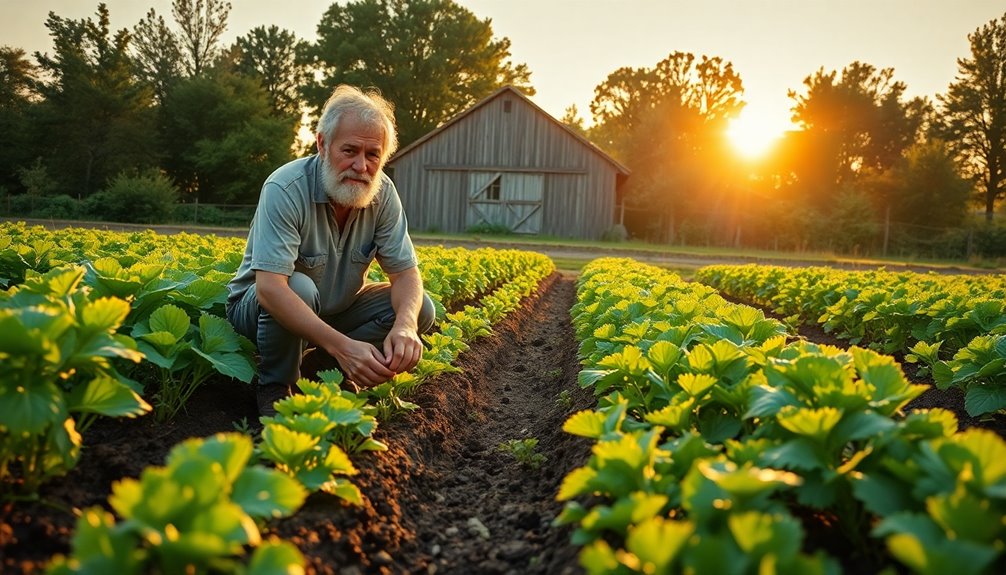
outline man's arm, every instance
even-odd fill
[[[423,300],[423,288],[421,276],[416,266],[388,276],[391,286],[391,303],[396,315],[395,323],[384,342],[384,354],[389,369],[396,373],[406,372],[415,367],[421,357],[423,349],[422,342],[419,336],[417,323]]]
[[[377,385],[393,377],[395,372],[387,367],[385,358],[377,348],[368,343],[354,340],[334,329],[326,323],[303,301],[290,289],[288,276],[259,270],[256,274],[256,292],[260,305],[284,327],[295,335],[316,344],[336,359],[348,379],[365,386]]]

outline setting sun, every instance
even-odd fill
[[[747,159],[757,159],[766,153],[782,134],[783,130],[776,119],[767,114],[752,113],[746,108],[738,118],[731,121],[727,130],[727,134],[732,144],[739,154]]]

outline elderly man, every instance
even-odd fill
[[[317,155],[290,162],[276,170],[264,183],[240,268],[228,286],[227,316],[238,332],[256,342],[260,358],[257,400],[261,415],[274,415],[273,402],[288,395],[300,374],[302,355],[308,342],[335,358],[347,379],[364,386],[374,386],[414,367],[422,355],[420,335],[431,328],[435,319],[434,304],[424,292],[402,205],[394,185],[381,168],[398,145],[392,106],[377,93],[365,93],[350,86],[338,86],[326,103],[317,126]],[[365,283],[366,272],[375,257],[389,279],[389,283]]]

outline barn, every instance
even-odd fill
[[[475,228],[507,229],[514,233],[565,238],[598,239],[618,221],[619,189],[629,173],[627,169],[589,141],[554,118],[512,86],[505,86],[418,140],[400,150],[389,160],[387,170],[399,191],[412,230],[458,233]]]

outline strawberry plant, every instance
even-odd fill
[[[85,510],[78,522],[71,557],[56,556],[48,571],[51,575],[70,573],[205,573],[271,573],[303,568],[303,559],[294,546],[274,541],[263,544],[257,521],[286,516],[297,510],[306,498],[306,492],[300,484],[280,472],[249,464],[254,449],[250,439],[231,432],[204,439],[191,439],[175,447],[168,456],[165,467],[146,467],[138,479],[126,478],[116,483],[108,500],[121,522],[98,507]],[[256,548],[247,570],[241,562],[247,547]]]
[[[1006,335],[987,335],[976,337],[955,353],[953,359],[945,361],[938,358],[942,341],[931,345],[921,341],[911,349],[912,353],[906,359],[913,362],[922,361],[932,373],[937,386],[942,390],[954,386],[964,389],[965,395],[965,410],[973,417],[999,412],[1006,408]]]
[[[91,299],[80,283],[85,271],[79,267],[55,269],[41,276],[30,273],[26,282],[0,297],[0,465],[0,481],[5,498],[14,493],[34,495],[44,480],[67,473],[77,463],[82,441],[80,433],[98,416],[137,416],[150,410],[129,381],[118,373],[111,362],[116,359],[137,362],[142,358],[133,340],[115,333],[129,311],[128,302],[113,298]]]
[[[236,332],[227,320],[208,314],[201,314],[197,325],[193,325],[185,311],[174,305],[168,304],[158,308],[146,319],[133,326],[132,335],[149,362],[156,366],[159,377],[154,403],[155,417],[161,421],[171,419],[185,404],[193,392],[214,374],[221,374],[248,383],[254,375],[254,368],[250,360],[250,343]]]

